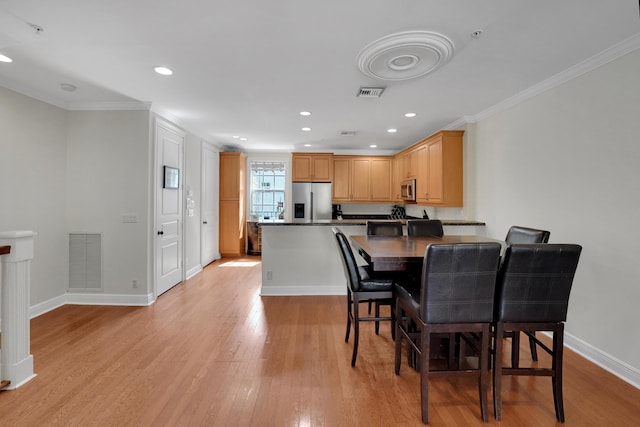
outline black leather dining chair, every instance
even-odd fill
[[[411,219],[406,222],[408,236],[430,236],[441,237],[444,235],[442,223],[440,220],[434,219]]]
[[[369,235],[394,236],[402,236],[403,232],[402,221],[367,221],[366,226],[366,234]],[[372,306],[372,301],[370,301],[368,305],[368,314],[371,314]],[[391,273],[386,275],[387,277],[393,279],[395,275]]]
[[[495,418],[500,421],[502,414],[501,388],[503,375],[551,376],[552,380],[554,402],[556,417],[559,422],[565,422],[562,387],[564,322],[566,318],[570,293],[581,251],[581,246],[572,244],[515,244],[507,247],[497,280],[494,321],[493,394]],[[522,331],[535,340],[538,346],[552,356],[551,368],[537,367],[521,368],[512,354],[511,367],[502,367],[502,345],[505,331],[514,331],[517,335]],[[533,336],[534,331],[548,331],[552,333],[552,347],[550,348]]]
[[[505,240],[507,245],[520,243],[524,244],[535,243],[548,243],[550,235],[549,231],[525,227],[519,226],[512,226],[508,231]]]
[[[501,248],[500,243],[439,243],[429,245],[425,252],[421,282],[419,292],[414,292],[410,289],[399,284],[393,285],[396,296],[396,331],[395,374],[399,375],[403,340],[407,342],[407,346],[418,354],[419,358],[422,422],[428,423],[428,397],[430,377],[452,375],[470,375],[478,378],[481,412],[482,420],[488,421],[488,403],[487,394],[489,374],[490,327],[493,319],[495,284]],[[432,371],[429,365],[431,335],[440,333],[474,333],[478,340],[477,350],[479,357],[478,368],[465,370],[455,369]]]
[[[550,231],[520,226],[512,226],[508,231],[505,240],[506,245],[508,246],[512,244],[525,244],[548,243],[550,235]],[[520,339],[520,334],[511,331],[506,332],[506,336],[512,338],[512,352],[517,360],[519,359]],[[529,346],[532,360],[538,361],[534,332],[533,336],[529,336]]]
[[[367,221],[366,226],[366,235],[400,236],[404,235],[403,234],[402,221]]]
[[[347,322],[345,342],[349,341],[351,327],[353,323],[354,335],[354,346],[352,356],[351,365],[355,367],[359,341],[359,323],[365,321],[376,321],[376,334],[378,333],[380,321],[391,321],[392,337],[396,334],[393,327],[395,322],[393,302],[393,278],[378,277],[366,266],[358,266],[347,238],[336,226],[332,230],[336,240],[343,265],[347,284]],[[359,304],[366,301],[374,301],[376,305],[375,316],[360,317]],[[391,316],[380,316],[380,305],[390,305]]]

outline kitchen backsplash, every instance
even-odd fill
[[[423,216],[423,210],[425,210],[431,219],[464,219],[463,212],[463,208],[440,208],[429,206],[423,206],[408,204],[403,205],[408,216],[421,217]],[[342,210],[343,214],[390,214],[395,205],[391,204],[342,204]]]

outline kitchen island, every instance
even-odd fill
[[[342,263],[332,230],[332,226],[336,226],[348,236],[366,234],[366,219],[344,219],[342,220],[318,220],[311,222],[266,222],[259,224],[262,228],[262,281],[261,296],[290,295],[346,295],[346,283]],[[475,234],[484,235],[484,222],[462,220],[442,220],[445,234],[465,235]],[[356,254],[357,261],[362,265],[366,262]]]

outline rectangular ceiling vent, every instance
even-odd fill
[[[373,98],[377,98],[380,97],[384,90],[384,88],[378,87],[360,87],[358,92],[356,96],[359,97]]]
[[[356,135],[356,131],[341,131],[340,134],[340,136],[348,137],[352,137]]]

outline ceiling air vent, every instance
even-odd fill
[[[352,137],[356,135],[356,131],[341,131],[340,134],[340,136],[348,137]]]
[[[376,87],[361,87],[358,92],[356,96],[359,97],[376,98],[380,97],[384,90],[384,88]]]

